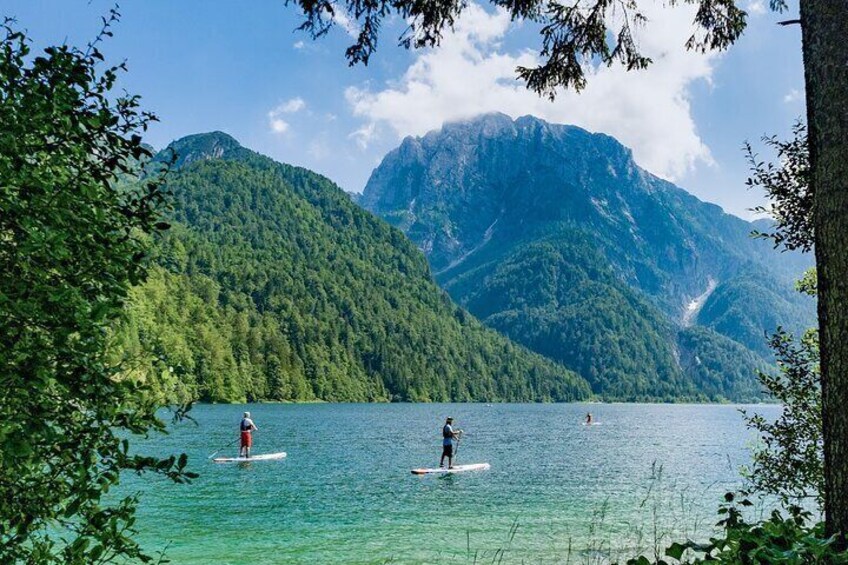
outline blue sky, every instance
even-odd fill
[[[413,51],[394,46],[404,22],[394,21],[385,27],[380,47],[369,66],[348,67],[343,54],[355,25],[341,20],[328,36],[315,41],[296,29],[301,19],[295,9],[278,0],[254,0],[250,2],[137,0],[121,5],[122,19],[102,49],[111,61],[127,60],[130,69],[120,86],[143,97],[144,107],[157,113],[162,121],[150,130],[147,141],[158,148],[183,135],[214,130],[226,131],[246,146],[280,160],[322,172],[348,191],[361,191],[373,167],[406,135],[419,135],[448,121],[487,111],[501,111],[514,116],[528,114],[613,135],[632,148],[639,164],[733,213],[748,217],[747,209],[761,201],[761,195],[744,189],[747,168],[740,146],[765,134],[784,134],[804,112],[800,36],[797,26],[781,27],[775,23],[797,13],[796,1],[786,16],[770,13],[762,0],[739,0],[751,15],[745,37],[726,53],[703,55],[683,52],[682,45],[690,32],[691,8],[668,9],[646,4],[651,22],[639,32],[638,41],[656,63],[646,72],[599,69],[583,94],[564,93],[552,104],[524,90],[513,78],[515,64],[533,63],[537,34],[533,27],[512,22],[487,4],[472,4],[442,48]],[[114,3],[97,0],[3,0],[3,15],[16,17],[38,45],[65,42],[82,45],[96,35],[100,18]]]

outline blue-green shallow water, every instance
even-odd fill
[[[255,436],[254,453],[287,451],[288,459],[239,465],[215,465],[206,456],[235,436],[243,406],[224,405],[198,406],[191,412],[199,424],[181,423],[167,436],[145,441],[142,451],[161,455],[185,451],[201,477],[189,485],[170,485],[160,479],[128,478],[122,490],[143,491],[138,523],[141,541],[150,552],[167,546],[167,557],[178,564],[237,563],[469,563],[490,562],[504,549],[503,563],[550,563],[583,562],[604,557],[610,550],[645,551],[653,545],[655,531],[683,536],[708,533],[721,495],[739,485],[739,467],[747,462],[750,437],[737,407],[708,405],[464,404],[320,404],[316,405],[251,405],[249,409],[260,430]],[[490,462],[491,470],[443,477],[411,475],[410,468],[438,465],[443,420],[449,414],[466,433],[458,454],[459,463]],[[580,425],[588,410],[601,425]],[[776,416],[777,406],[757,406],[754,410]]]

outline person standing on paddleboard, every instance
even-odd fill
[[[240,445],[239,456],[241,457],[250,458],[250,450],[252,446],[252,432],[258,429],[250,417],[250,412],[244,412],[243,417],[240,423]]]
[[[448,417],[443,428],[443,450],[440,462],[440,467],[444,467],[444,460],[446,456],[448,459],[448,468],[453,468],[452,462],[454,453],[453,448],[455,439],[458,440],[461,436],[463,430],[454,431],[452,426],[453,418]]]

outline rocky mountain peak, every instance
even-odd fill
[[[515,233],[530,224],[559,221],[567,217],[595,218],[600,222],[613,220],[627,234],[635,213],[631,208],[662,186],[659,180],[636,166],[630,150],[610,136],[592,133],[575,126],[552,124],[532,116],[523,116],[514,120],[504,114],[494,113],[446,125],[421,137],[407,137],[397,149],[388,154],[369,180],[360,202],[366,208],[385,217],[400,228],[415,234],[414,238],[427,253],[435,270],[440,271],[492,239],[496,231]]]
[[[247,151],[231,135],[218,131],[191,135],[173,141],[162,155],[173,154],[177,155],[175,166],[179,168],[198,161],[233,157],[237,153]]]
[[[408,138],[384,159],[367,183],[360,204],[404,231],[426,255],[435,276],[456,301],[490,325],[534,350],[566,364],[587,377],[597,391],[615,388],[633,396],[646,382],[663,381],[672,391],[684,380],[711,382],[734,370],[748,392],[755,390],[752,359],[763,362],[769,353],[762,336],[780,324],[797,329],[813,322],[813,308],[792,290],[792,281],[810,260],[790,253],[778,258],[767,243],[749,236],[758,226],[731,215],[638,167],[630,150],[610,136],[526,116],[514,120],[502,114],[489,114],[447,125],[422,137]],[[720,393],[742,397],[740,389]]]

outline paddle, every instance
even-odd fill
[[[234,444],[239,441],[240,441],[240,437],[232,441],[221,447],[210,455],[207,459],[211,459],[221,451],[226,448]]]
[[[462,430],[459,430],[457,437],[456,447],[454,451],[453,452],[453,459],[454,463],[456,462],[458,453],[458,450],[460,442],[463,432]]]

